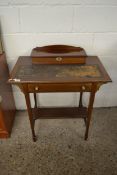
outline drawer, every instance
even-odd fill
[[[85,57],[49,57],[45,58],[47,57],[43,58],[45,57],[41,58],[37,57],[32,57],[32,62],[36,64],[84,64],[86,59]]]
[[[38,84],[34,83],[36,84],[28,84],[28,92],[81,92],[79,91],[90,92],[91,90],[92,85],[91,83],[85,84]]]
[[[84,49],[80,47],[71,46],[67,45],[47,45],[49,46],[38,47],[34,48],[31,53],[32,61],[35,64],[84,64],[86,61],[86,57],[87,57],[86,53]]]

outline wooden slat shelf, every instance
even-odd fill
[[[32,108],[33,118],[34,120],[39,119],[48,119],[59,118],[57,119],[66,118],[86,118],[87,114],[87,108],[85,107],[80,108],[76,107],[60,107],[56,108],[52,107],[54,108]]]

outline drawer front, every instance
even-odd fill
[[[84,64],[86,59],[85,57],[46,57],[48,58],[44,57],[46,58],[34,57],[32,59],[33,63],[38,64]]]
[[[90,92],[91,90],[92,85],[90,84],[38,84],[34,83],[36,84],[28,84],[28,92],[78,92],[82,91],[86,92]]]

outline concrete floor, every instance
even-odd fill
[[[0,175],[117,175],[117,108],[100,108],[94,109],[90,132],[90,136],[88,142],[83,140],[85,128],[84,121],[81,119],[71,119],[37,120],[36,123],[36,132],[38,139],[36,143],[32,142],[30,127],[26,111],[22,111],[18,112],[15,121],[11,137],[10,139],[0,139]]]

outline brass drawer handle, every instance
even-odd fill
[[[62,61],[62,57],[56,57],[56,61]]]
[[[35,89],[36,91],[39,90],[38,86],[36,86]]]
[[[86,89],[85,86],[82,86],[82,90],[85,90]]]

